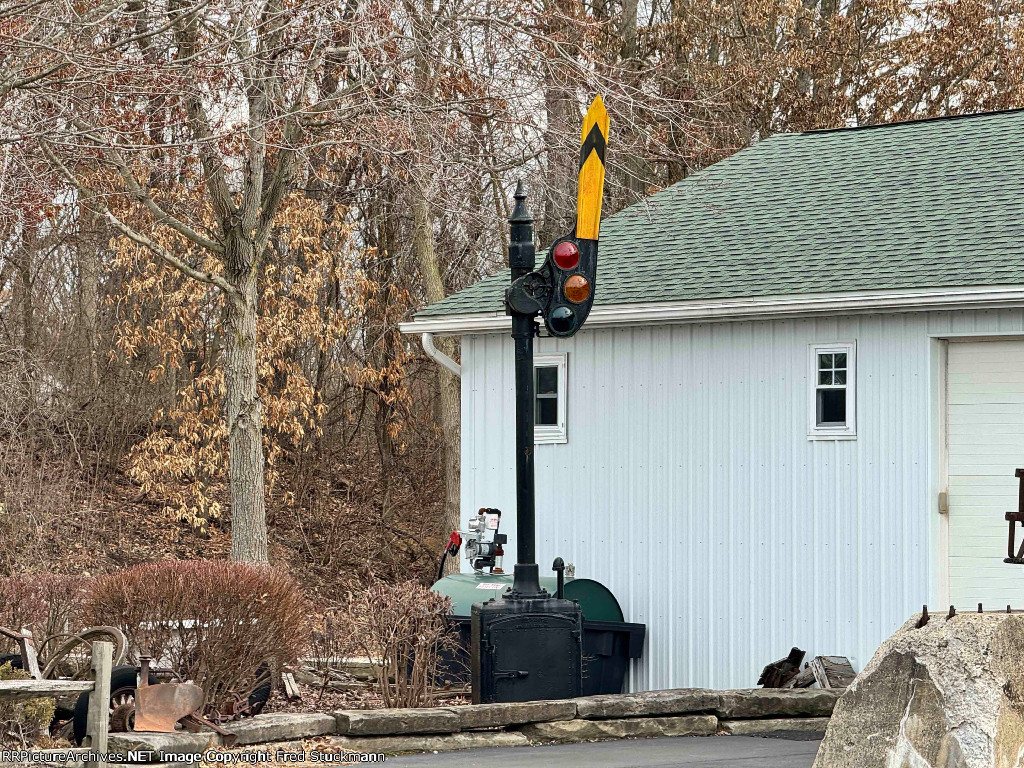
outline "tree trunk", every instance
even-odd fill
[[[32,292],[32,266],[38,242],[36,226],[25,223],[22,235],[22,245],[17,263],[15,290],[21,317],[21,348],[23,357],[27,359],[31,356],[35,343],[35,331],[34,304]]]
[[[445,492],[442,520],[446,534],[459,528],[460,508],[460,382],[452,372],[438,364],[437,369],[440,399],[440,417],[442,437],[442,456]],[[446,295],[437,259],[433,229],[433,218],[425,190],[421,185],[413,189],[413,201],[412,205],[414,222],[413,246],[424,283],[427,302],[432,303],[442,300]],[[454,340],[448,337],[436,339],[436,346],[443,353],[453,358],[456,354]],[[449,558],[446,562],[446,573],[458,572],[459,567],[458,558]]]
[[[625,62],[633,59],[637,54],[637,22],[638,0],[624,0],[622,7],[622,18],[620,30],[620,35],[622,42],[621,57]]]
[[[813,42],[812,22],[817,10],[818,0],[801,0],[801,7],[798,13],[794,31],[795,43],[800,52],[801,63],[797,70],[796,83],[799,95],[809,99],[811,95],[814,82],[814,74],[809,64]]]
[[[232,559],[237,562],[268,563],[268,537],[264,491],[263,410],[258,390],[257,351],[258,290],[251,246],[249,252],[225,259],[230,264],[238,264],[244,267],[240,275],[229,275],[230,280],[239,290],[239,295],[228,297],[225,342],[225,405],[229,442],[229,479],[231,502]],[[229,245],[241,250],[246,247],[230,240]]]
[[[576,181],[578,169],[578,152],[574,151],[576,134],[572,112],[574,108],[572,92],[562,82],[566,76],[565,69],[553,53],[545,69],[546,84],[544,89],[547,123],[544,138],[547,160],[545,183],[544,219],[538,233],[541,246],[546,248],[557,238],[570,234],[576,199]]]
[[[80,360],[86,367],[87,389],[94,389],[99,383],[99,374],[96,345],[97,341],[99,294],[100,258],[104,232],[103,220],[99,213],[83,202],[79,207],[80,228],[77,246],[80,309],[79,314],[79,328]]]
[[[546,161],[544,208],[543,222],[536,232],[541,246],[546,248],[557,238],[570,234],[574,219],[578,170],[578,149],[579,113],[574,91],[576,79],[568,63],[562,58],[565,54],[549,45],[543,65],[544,80],[543,84],[546,119],[544,142]],[[566,18],[571,17],[571,12],[565,0],[545,0],[544,34],[554,40],[564,41],[569,34],[566,29]]]
[[[429,136],[424,133],[425,119],[414,120],[414,142],[420,159],[412,174],[413,251],[418,263],[428,303],[435,303],[445,298],[446,292],[437,256],[434,232],[434,216],[430,202],[433,198],[434,177],[427,159],[433,155]],[[459,528],[460,510],[460,382],[454,374],[439,364],[436,371],[438,376],[444,493],[442,516],[443,531],[445,535]],[[432,80],[430,64],[423,52],[423,47],[419,47],[416,59],[416,82],[422,96],[434,92],[436,83]],[[456,343],[453,339],[446,337],[438,340],[436,346],[444,354],[454,359]],[[459,572],[458,558],[447,558],[444,573]]]

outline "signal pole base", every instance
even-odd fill
[[[517,563],[514,567],[514,576],[513,585],[510,591],[502,596],[504,600],[529,600],[534,599],[541,600],[550,598],[550,594],[539,585],[539,566],[535,563]]]

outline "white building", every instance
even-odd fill
[[[603,222],[595,307],[584,329],[571,340],[538,339],[537,463],[538,560],[543,573],[556,555],[576,565],[577,574],[603,581],[621,601],[627,620],[648,624],[647,647],[631,678],[634,689],[753,686],[763,666],[797,645],[809,653],[846,655],[860,670],[883,639],[926,602],[932,610],[1024,607],[1024,570],[1004,564],[1007,511],[1017,507],[1016,469],[1024,459],[1024,111],[771,137]],[[508,273],[492,277],[418,313],[406,332],[460,335],[462,342],[462,504],[465,517],[481,505],[501,508],[514,562],[514,401],[510,321],[501,308]]]

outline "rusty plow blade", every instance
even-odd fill
[[[197,711],[203,705],[204,693],[199,686],[189,683],[162,683],[153,685],[143,684],[136,690],[136,707],[134,725],[134,731],[174,732],[177,721]]]

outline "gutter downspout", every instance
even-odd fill
[[[436,348],[433,341],[434,333],[424,332],[421,338],[423,348],[427,356],[453,373],[456,377],[461,378],[461,366],[449,357]]]

